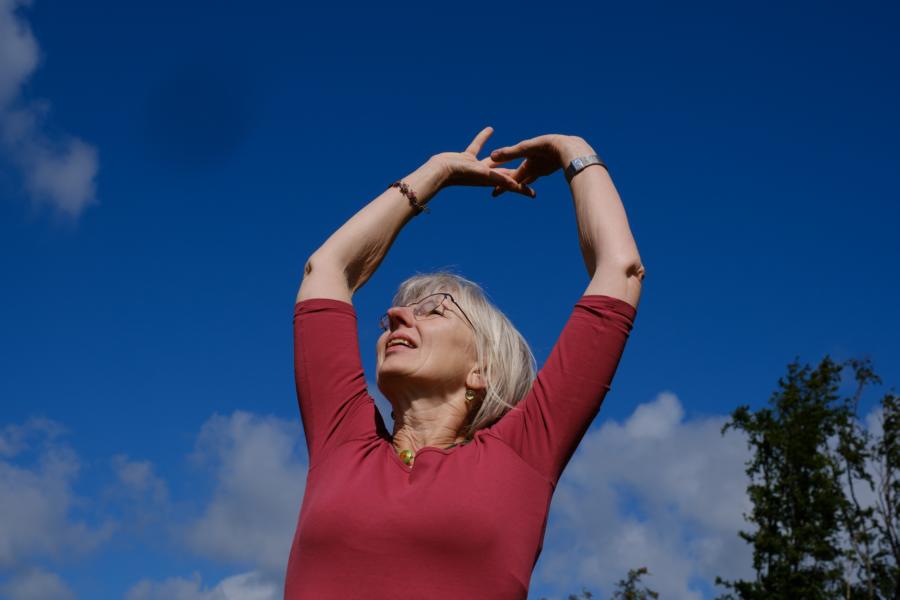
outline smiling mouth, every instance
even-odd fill
[[[396,345],[388,346],[385,351],[385,355],[393,351],[396,351],[400,349],[406,350],[410,350],[415,349],[401,344],[394,344]]]

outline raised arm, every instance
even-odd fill
[[[591,280],[584,295],[601,294],[623,299],[637,309],[641,292],[641,286],[645,271],[634,239],[630,229],[625,210],[607,169],[600,166],[592,166],[578,173],[570,182],[583,258]],[[594,149],[581,137],[570,137],[567,143],[563,144],[561,154],[563,167],[568,166],[572,159],[595,154]]]
[[[331,298],[350,303],[352,296],[372,275],[381,263],[402,227],[416,215],[408,199],[398,188],[392,186],[360,210],[324,242],[306,262],[303,279],[297,297],[297,302],[311,298]],[[402,179],[415,191],[419,204],[426,205],[440,189],[445,177],[441,166],[433,157],[416,170]]]
[[[598,412],[611,386],[636,316],[644,270],[619,197],[603,166],[591,166],[576,174],[570,182],[583,258],[591,280],[586,291],[575,305],[570,318],[528,393],[490,430],[555,486]],[[559,135],[545,135],[494,151],[491,156],[500,163],[523,156],[526,160],[514,170],[500,169],[525,184],[563,168],[574,158],[594,154],[593,150],[582,138]]]
[[[397,187],[390,187],[360,210],[331,236],[307,260],[301,285],[297,297],[297,302],[313,298],[329,298],[351,303],[351,296],[366,283],[381,263],[401,229],[416,213],[409,200]],[[431,157],[420,167],[402,179],[414,192],[419,203],[425,205],[444,187],[451,185],[482,186],[501,186],[505,189],[530,196],[534,195],[527,185],[519,183],[507,174],[492,168],[497,164],[489,157],[479,161],[476,156],[493,130],[488,126],[480,132],[464,152],[444,152]]]
[[[570,182],[582,254],[590,280],[584,295],[605,295],[624,300],[637,309],[641,291],[641,284],[645,271],[627,220],[625,210],[608,172],[603,166],[589,166],[577,174]],[[493,150],[491,157],[500,163],[524,156],[525,160],[516,170],[500,169],[525,185],[568,166],[572,159],[595,154],[594,150],[582,137],[554,134],[549,134],[523,141],[513,146]]]

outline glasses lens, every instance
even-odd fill
[[[424,298],[418,302],[407,306],[413,307],[413,314],[416,319],[424,319],[435,318],[441,314],[438,309],[442,306],[446,297],[442,294],[434,294]],[[386,313],[379,319],[379,327],[385,331],[390,331],[390,316]]]
[[[439,315],[435,312],[443,302],[445,296],[439,295],[431,295],[417,303],[414,310],[415,317],[419,319],[428,319]]]

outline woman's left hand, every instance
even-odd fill
[[[487,139],[493,132],[493,127],[487,127],[480,131],[464,152],[444,152],[433,156],[431,160],[435,161],[444,171],[443,187],[451,185],[496,187],[504,190],[516,192],[533,198],[537,195],[530,187],[518,181],[511,176],[512,170],[505,168],[496,168],[500,163],[496,162],[489,157],[479,160],[477,156]]]
[[[539,178],[547,176],[564,167],[575,157],[595,153],[588,143],[581,137],[561,134],[548,134],[521,141],[515,145],[496,149],[490,154],[497,164],[505,163],[515,158],[526,158],[515,170],[497,169],[505,172],[522,184],[530,184]],[[497,186],[491,195],[496,197],[505,191],[502,187]]]

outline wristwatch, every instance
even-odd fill
[[[579,157],[572,160],[565,170],[565,176],[567,181],[570,182],[574,176],[589,166],[597,164],[608,170],[606,165],[598,155],[594,154],[594,155]]]

